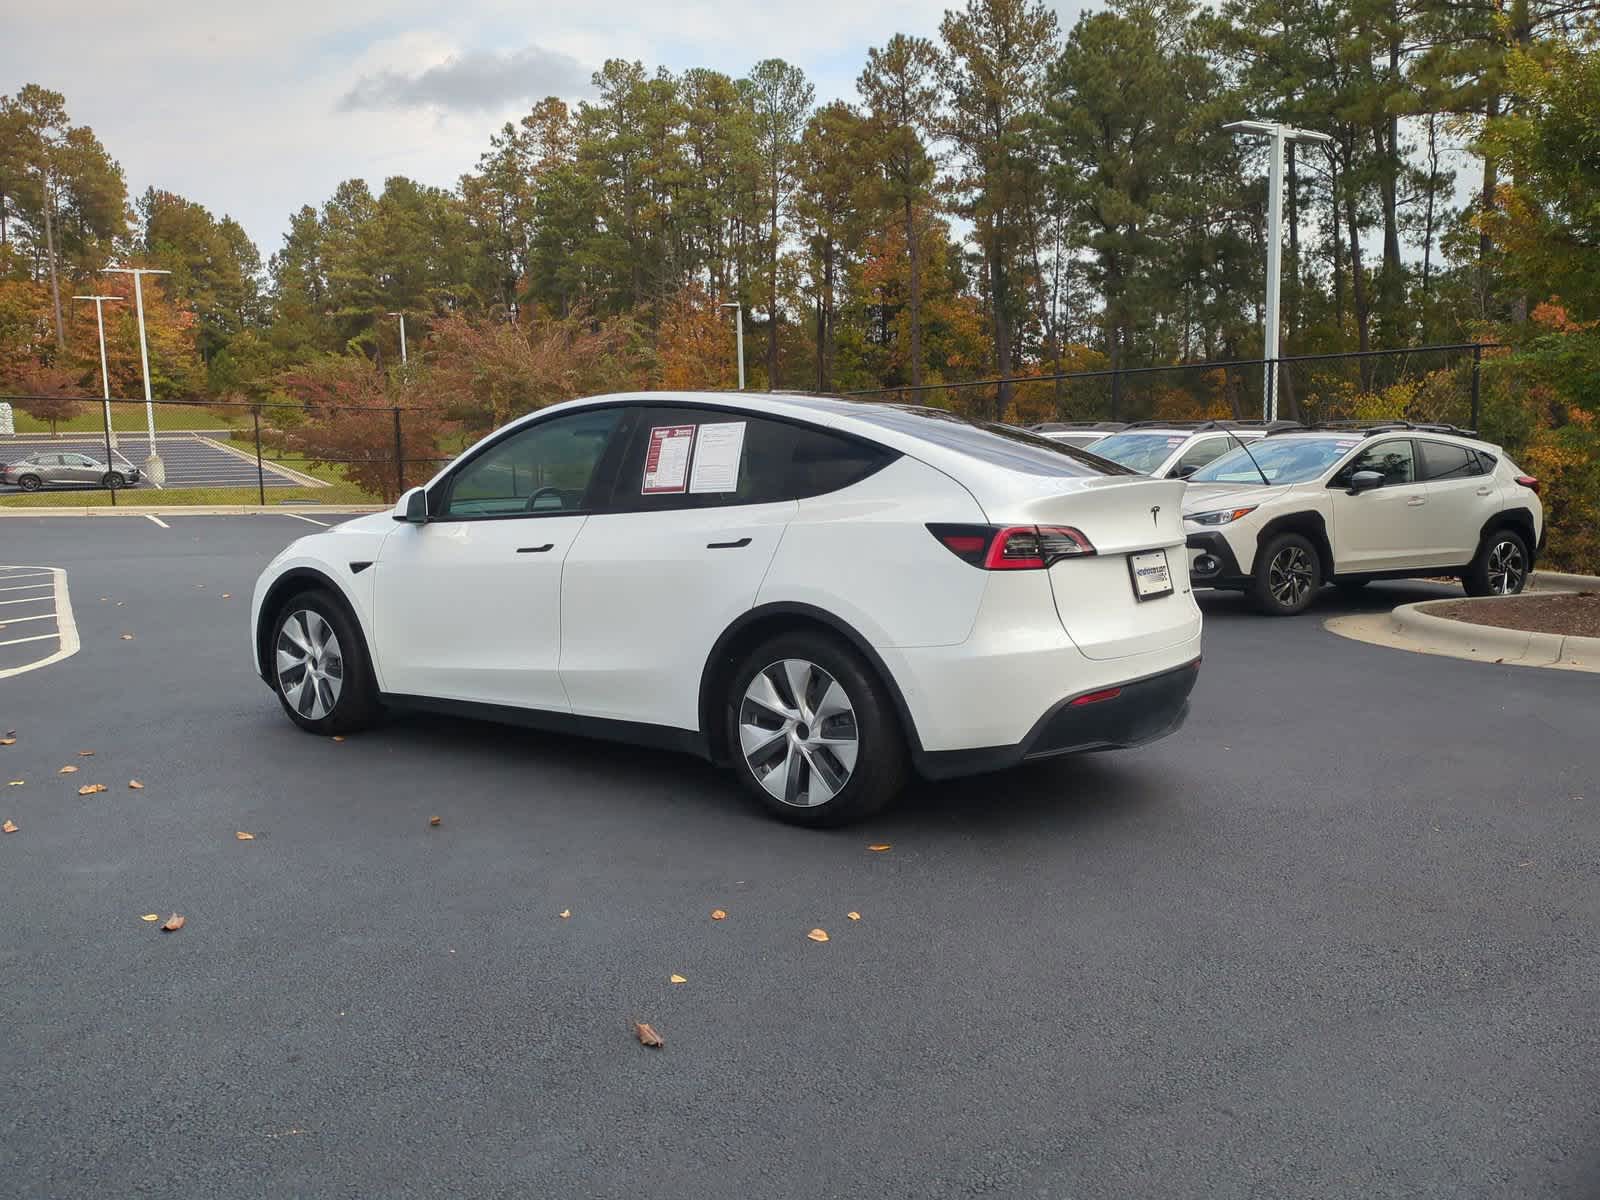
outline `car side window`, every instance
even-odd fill
[[[625,411],[619,407],[584,411],[533,423],[500,440],[459,468],[452,477],[438,519],[553,515],[581,511],[600,463]]]
[[[896,456],[883,448],[808,426],[760,417],[745,412],[681,407],[646,407],[636,410],[633,430],[612,487],[611,512],[654,511],[768,503],[825,494],[859,481]]]
[[[1446,481],[1476,476],[1483,473],[1478,454],[1468,448],[1452,444],[1421,440],[1419,444],[1422,458],[1423,479],[1427,481]]]
[[[93,461],[81,454],[74,453],[72,454],[62,454],[62,460],[65,465],[83,467],[95,465]]]
[[[1384,477],[1383,486],[1395,486],[1415,482],[1416,474],[1412,443],[1408,438],[1378,442],[1365,448],[1339,471],[1332,482],[1339,486],[1348,486],[1352,477],[1359,471],[1375,471]]]
[[[1214,460],[1238,443],[1227,437],[1209,437],[1198,439],[1185,450],[1174,465],[1174,471],[1182,471],[1187,468],[1198,469]]]
[[[45,454],[37,456],[34,460],[38,466],[57,466],[61,465],[61,456],[58,454]]]

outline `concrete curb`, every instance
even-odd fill
[[[1428,609],[1459,601],[1448,599],[1402,605],[1389,614],[1363,614],[1331,618],[1324,624],[1331,632],[1357,640],[1418,652],[1500,664],[1600,673],[1600,638],[1533,632],[1482,625],[1433,615]],[[1498,598],[1483,598],[1474,602],[1489,604],[1501,602]]]
[[[1600,591],[1600,576],[1574,574],[1542,570],[1534,570],[1530,580],[1530,587],[1534,590],[1590,591]]]
[[[336,515],[372,513],[390,511],[391,505],[325,505],[301,503],[278,505],[177,505],[60,506],[0,506],[0,518],[37,516],[50,517],[182,516],[251,515]]]

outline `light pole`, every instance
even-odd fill
[[[143,465],[143,471],[153,484],[160,486],[166,482],[164,465],[155,448],[155,431],[145,323],[142,299],[142,277],[147,274],[162,275],[172,273],[167,270],[143,268],[103,268],[101,273],[123,273],[132,275],[135,283],[136,307],[140,344],[143,385],[147,409],[148,456]]]
[[[1281,284],[1281,227],[1282,179],[1285,142],[1294,140],[1327,142],[1333,140],[1329,135],[1295,128],[1276,122],[1242,120],[1224,124],[1226,130],[1265,136],[1271,139],[1269,152],[1266,290],[1263,325],[1264,390],[1263,413],[1265,421],[1275,420],[1277,413],[1277,362],[1279,355],[1279,303]]]
[[[399,318],[400,349],[403,366],[408,362],[407,351],[407,345],[405,329],[405,313],[401,312],[388,312],[384,315]]]
[[[738,366],[738,387],[740,391],[745,390],[745,376],[744,343],[742,315],[742,304],[735,302],[721,304],[719,307],[724,309],[731,308],[736,311],[736,350]]]
[[[104,412],[108,458],[108,468],[112,465],[110,461],[110,453],[118,444],[109,403],[109,383],[103,315],[103,303],[108,301],[115,302],[120,301],[122,297],[111,295],[74,295],[74,299],[95,302],[96,306],[100,356],[102,375]]]

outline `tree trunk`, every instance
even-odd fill
[[[1011,331],[1009,317],[1009,284],[1001,239],[992,231],[989,239],[992,318],[994,332],[997,374],[1004,380],[1012,374],[1012,358]],[[995,419],[1003,421],[1012,396],[1012,384],[1002,381],[997,387]]]
[[[766,361],[769,391],[779,388],[778,369],[778,319],[777,300],[778,286],[777,271],[779,244],[777,187],[774,181],[770,209],[770,237],[768,261],[769,273],[768,304],[769,318]]]
[[[915,217],[915,206],[909,195],[904,202],[909,275],[910,367],[910,378],[912,385],[920,385],[923,381],[923,354],[922,350],[920,250]]]
[[[1492,249],[1492,242],[1487,229],[1481,227],[1478,243],[1478,255],[1477,270],[1482,300],[1482,317],[1487,320],[1491,314],[1493,302],[1488,262]],[[1482,190],[1480,199],[1481,211],[1486,218],[1496,208],[1496,194],[1498,186],[1498,160],[1491,154],[1486,154],[1483,161]],[[1501,98],[1497,90],[1487,97],[1485,107],[1486,122],[1494,120],[1500,114]]]
[[[1358,332],[1358,347],[1363,354],[1370,349],[1370,309],[1362,266],[1357,201],[1354,188],[1347,187],[1345,200],[1352,274],[1352,293]],[[1362,357],[1360,361],[1361,390],[1368,391],[1371,387],[1371,376],[1370,359]]]
[[[1343,267],[1344,258],[1339,207],[1339,176],[1336,158],[1330,150],[1329,155],[1330,179],[1329,195],[1333,254],[1332,275],[1334,291],[1336,326],[1342,336],[1343,319],[1345,314],[1345,301]]]
[[[46,246],[52,294],[57,350],[65,350],[64,323],[54,242],[52,213],[53,195],[48,171],[45,175],[42,202],[46,239]]]

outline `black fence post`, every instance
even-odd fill
[[[1481,362],[1482,348],[1481,344],[1473,344],[1473,360],[1471,374],[1471,428],[1475,431],[1479,430],[1480,422]]]
[[[264,473],[262,457],[261,430],[258,409],[252,408],[257,469],[258,475],[258,490],[259,504],[265,506],[264,485]]]
[[[1110,420],[1115,421],[1120,420],[1121,398],[1121,371],[1119,367],[1112,370],[1111,379]]]
[[[397,497],[404,492],[404,466],[401,409],[397,406],[392,409],[393,417],[395,461],[397,492]]]
[[[111,438],[111,418],[109,400],[103,404],[104,435],[106,450],[106,461],[108,473],[116,471]],[[114,508],[117,504],[117,487],[113,486],[109,489],[111,493],[110,502]]]

